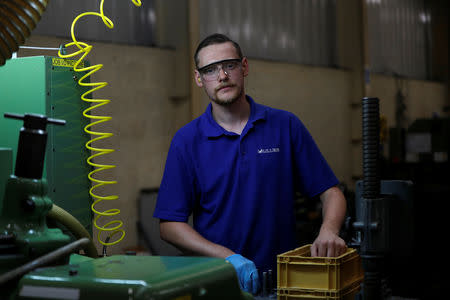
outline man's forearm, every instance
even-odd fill
[[[344,240],[339,237],[339,231],[345,217],[346,209],[346,201],[344,196],[340,190],[336,187],[333,187],[322,193],[320,197],[323,204],[323,220],[318,237],[316,238],[311,247],[311,256],[330,257],[338,256],[344,253],[347,249],[347,247]]]
[[[225,258],[236,253],[229,249],[218,244],[216,244],[206,239],[202,236],[194,229],[191,226],[184,222],[162,221],[160,223],[160,234],[162,239],[172,244],[183,251],[192,254],[205,256]]]
[[[338,235],[344,220],[346,212],[346,202],[345,198],[340,189],[336,187],[332,187],[326,191],[321,195],[321,199],[323,204],[323,219],[322,228],[329,230]]]

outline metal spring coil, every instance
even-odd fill
[[[7,59],[11,58],[12,54],[18,50],[20,45],[24,43],[26,38],[28,38],[31,32],[36,26],[45,10],[49,0],[0,0],[0,66],[4,65]]]
[[[379,148],[379,134],[380,130],[379,113],[379,98],[363,98],[362,103],[362,123],[363,165],[363,197],[367,199],[374,199],[379,197],[380,193],[380,185],[379,156],[380,149]]]

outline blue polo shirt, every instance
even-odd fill
[[[295,192],[299,191],[307,196],[314,196],[339,183],[337,179],[302,122],[293,113],[271,108],[255,103],[251,97],[247,96],[251,111],[249,119],[241,135],[227,131],[217,124],[213,118],[210,104],[202,115],[179,130],[172,140],[158,196],[154,217],[166,220],[185,222],[193,212],[193,227],[205,238],[213,242],[224,246],[254,261],[259,271],[276,270],[276,255],[298,247],[295,242],[295,225],[294,206]]]

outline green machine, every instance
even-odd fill
[[[89,191],[90,183],[86,175],[90,169],[86,162],[89,154],[84,145],[90,138],[83,130],[88,121],[81,113],[88,105],[79,98],[87,89],[78,85],[77,80],[81,75],[72,69],[75,61],[46,56],[34,56],[7,60],[6,64],[0,68],[0,148],[7,148],[12,149],[12,166],[9,166],[6,160],[8,149],[0,150],[0,158],[4,157],[5,161],[0,161],[0,201],[4,193],[5,180],[12,172],[5,174],[6,170],[14,170],[16,157],[19,133],[22,123],[2,116],[6,113],[14,113],[19,114],[32,113],[44,115],[50,118],[63,119],[68,123],[64,126],[48,126],[48,138],[43,177],[48,181],[48,195],[54,203],[69,212],[82,223],[87,230],[92,233],[92,228]],[[2,207],[0,202],[0,212]]]
[[[104,297],[104,299],[167,299],[180,300],[203,299],[234,299],[238,300],[253,299],[251,295],[240,290],[233,267],[222,259],[201,257],[163,256],[114,256],[94,259],[72,254],[70,264],[62,266],[40,269],[26,275],[20,282],[20,287],[16,299],[48,299],[48,295],[61,295],[58,299],[96,299]]]
[[[203,257],[118,255],[99,257],[90,236],[92,219],[90,205],[87,158],[89,154],[83,146],[89,137],[85,135],[83,128],[87,122],[81,114],[86,105],[79,99],[84,90],[75,82],[79,75],[73,71],[73,61],[41,56],[9,60],[0,70],[0,203],[0,300],[29,299],[96,299],[103,296],[109,299],[168,299],[181,300],[204,299],[253,299],[252,295],[241,291],[234,267],[223,259]],[[71,231],[71,227],[52,226],[50,216],[54,210],[54,203],[63,208],[86,231],[89,239]]]

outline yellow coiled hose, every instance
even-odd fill
[[[98,188],[118,183],[114,180],[102,180],[93,176],[95,173],[111,169],[117,167],[113,165],[95,163],[93,160],[100,156],[114,152],[114,149],[109,149],[94,147],[93,143],[112,136],[112,133],[99,132],[91,130],[91,127],[111,120],[111,116],[102,116],[89,114],[91,111],[109,103],[109,99],[88,99],[88,95],[106,86],[107,82],[98,82],[92,83],[88,82],[84,82],[84,80],[102,68],[102,64],[95,65],[87,67],[83,67],[82,62],[93,48],[92,45],[82,42],[76,40],[74,32],[75,25],[78,20],[86,16],[96,16],[101,18],[103,22],[111,30],[114,26],[113,22],[103,12],[104,0],[100,0],[100,12],[85,12],[77,16],[74,20],[71,26],[71,33],[72,41],[64,46],[68,48],[72,46],[77,46],[78,50],[72,53],[63,55],[59,50],[58,55],[62,58],[70,58],[81,55],[74,65],[75,72],[88,72],[77,81],[80,86],[92,87],[90,90],[81,95],[81,99],[86,102],[91,103],[91,106],[83,111],[83,115],[87,118],[91,120],[90,124],[86,125],[84,129],[86,133],[96,137],[88,141],[85,146],[93,153],[87,160],[88,164],[94,167],[94,170],[89,173],[88,177],[94,185],[91,187],[89,192],[94,201],[90,207],[95,214],[94,221],[94,226],[99,230],[97,238],[100,243],[105,246],[114,245],[121,241],[125,236],[125,232],[122,228],[123,222],[119,220],[115,220],[108,222],[101,227],[98,223],[99,218],[104,217],[111,217],[120,214],[120,210],[116,208],[100,211],[95,208],[98,203],[107,200],[118,200],[118,195],[112,195],[102,196],[93,192]],[[101,238],[101,233],[110,231],[109,238],[119,233],[122,235],[113,242],[104,242]],[[131,0],[135,6],[141,6],[141,0]]]

